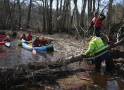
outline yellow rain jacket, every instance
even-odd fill
[[[99,54],[99,52],[104,51],[102,50],[106,49],[106,47],[101,38],[99,37],[94,36],[91,40],[90,39],[88,50],[83,54],[86,56],[94,56],[95,54]]]

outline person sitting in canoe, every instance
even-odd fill
[[[10,42],[10,39],[8,35],[4,40],[4,41],[9,42]]]
[[[38,36],[36,36],[36,37],[32,44],[34,44],[31,46],[36,47],[40,47],[41,45],[40,41]]]
[[[45,37],[43,36],[42,35],[39,39],[41,44],[41,46],[47,46],[49,44]]]
[[[25,41],[27,39],[25,34],[22,34],[20,38],[20,40],[24,39]]]
[[[28,41],[32,40],[32,36],[30,32],[29,33],[27,37],[27,41]]]

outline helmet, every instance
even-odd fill
[[[35,39],[38,40],[39,40],[39,36],[35,36]]]

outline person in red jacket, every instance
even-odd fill
[[[37,38],[33,41],[33,45],[31,46],[36,47],[40,47],[41,46],[40,41],[38,36],[35,37]]]
[[[88,30],[86,31],[88,31],[92,28],[93,28],[95,35],[99,37],[100,35],[101,28],[103,25],[102,21],[106,18],[103,14],[98,15],[100,14],[98,12],[94,12],[94,18],[92,19],[91,24]]]
[[[29,33],[27,37],[27,41],[28,41],[32,40],[32,36],[30,32]]]
[[[4,40],[4,41],[9,42],[10,42],[10,39],[8,35]]]
[[[24,39],[25,41],[27,39],[25,34],[22,34],[20,38],[20,40]]]
[[[47,40],[46,40],[44,36],[42,36],[41,35],[40,40],[41,45],[46,46],[49,44]]]

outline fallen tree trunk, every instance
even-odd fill
[[[82,55],[81,54],[79,55],[70,57],[65,59],[61,59],[51,63],[52,64],[47,65],[51,68],[58,68],[64,65],[68,65],[68,64],[76,62],[81,61],[84,59]],[[105,47],[109,50],[112,48],[117,47],[115,46],[122,45],[124,42],[124,36],[121,40],[110,45],[108,45]],[[86,58],[85,57],[85,59],[86,59]]]
[[[55,68],[59,68],[65,65],[67,65],[75,62],[82,61],[84,59],[82,55],[80,54],[81,55],[74,56],[67,58],[60,59],[53,62],[45,62],[47,63],[39,62],[34,62],[29,64],[23,65],[19,65],[9,69],[9,68],[4,69],[0,69],[0,83],[1,81],[0,85],[5,87],[10,86],[18,85],[24,83],[24,82],[27,83],[31,83],[31,84],[39,81],[40,83],[42,80],[42,83],[46,83],[50,82],[52,83],[56,81],[57,77],[57,76],[60,72],[56,70],[55,72],[54,69]],[[122,45],[124,42],[124,36],[120,41],[113,43],[115,44],[109,45],[108,44],[107,49],[110,49],[115,47],[119,45]],[[61,75],[63,75],[62,73]]]

